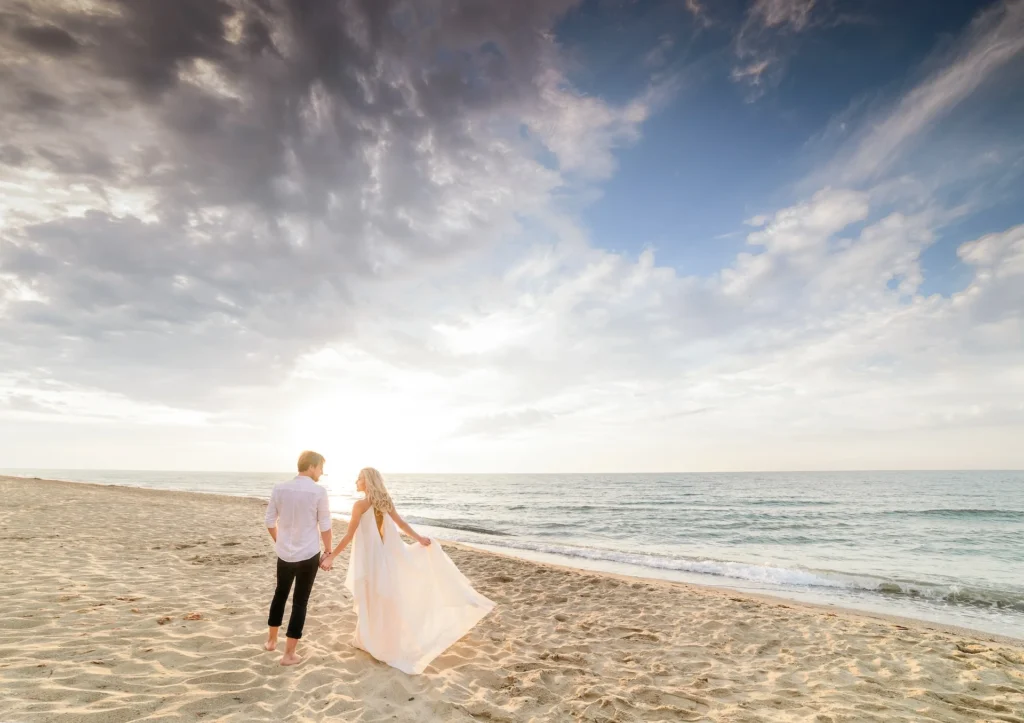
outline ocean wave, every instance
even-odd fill
[[[696,573],[764,583],[783,585],[827,587],[850,587],[848,582],[813,572],[803,570],[708,559],[693,559],[568,545],[524,540],[492,542],[497,546],[556,555],[567,557],[626,564],[654,569]]]
[[[942,508],[935,509],[907,510],[893,510],[887,511],[883,514],[895,516],[910,516],[956,518],[1006,519],[1007,520],[1024,520],[1024,510],[1012,510],[989,508],[968,509]]]
[[[413,524],[417,524],[456,531],[462,531],[491,536],[504,537],[510,536],[510,533],[495,529],[476,525],[467,524],[459,520],[455,520],[409,516],[408,521]]]
[[[1014,592],[957,585],[937,585],[925,583],[908,583],[882,582],[871,590],[887,596],[923,599],[934,602],[981,608],[991,608],[1024,613],[1024,594]]]
[[[682,507],[696,511],[700,511],[692,507],[685,507],[685,503],[679,500],[647,500],[643,502],[632,502],[626,501],[620,502],[602,503],[583,501],[573,504],[546,504],[541,506],[516,505],[505,509],[518,511],[532,509],[539,512],[568,513],[574,514],[596,512],[608,512],[615,513],[627,512],[631,514],[647,511],[661,511],[671,507]]]
[[[890,597],[901,597],[953,605],[1024,612],[1024,591],[1011,591],[952,584],[948,585],[915,581],[894,581],[862,575],[857,576],[838,573],[709,559],[686,558],[523,540],[495,540],[487,543],[508,549],[551,554],[563,557],[624,564],[645,568],[697,574],[782,587],[843,589],[850,592],[871,593]]]
[[[814,507],[835,506],[845,504],[844,502],[833,500],[819,500],[797,499],[789,498],[791,499],[759,499],[739,500],[735,503],[738,509],[742,509],[748,507],[760,507],[764,506],[773,507]]]

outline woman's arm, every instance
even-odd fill
[[[399,528],[409,536],[417,541],[420,545],[428,546],[431,544],[431,540],[418,534],[399,514],[393,507],[389,514]]]
[[[321,567],[326,570],[330,569],[334,559],[353,539],[362,516],[369,507],[369,502],[365,500],[357,500],[353,506],[348,526],[346,533],[335,548],[321,561]]]

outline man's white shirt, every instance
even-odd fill
[[[266,526],[270,528],[277,527],[276,551],[279,558],[287,562],[298,562],[306,560],[320,552],[320,533],[332,529],[327,490],[308,477],[300,475],[292,480],[274,485],[266,513]]]

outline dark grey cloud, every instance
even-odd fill
[[[28,25],[16,27],[13,34],[17,39],[33,49],[46,54],[57,56],[65,56],[74,54],[80,50],[80,45],[76,39],[64,29],[50,25]]]
[[[11,166],[20,166],[27,158],[26,153],[21,149],[15,146],[9,145],[4,145],[0,147],[0,163]]]
[[[225,33],[225,24],[235,11],[226,0],[185,1],[175,0],[119,0],[111,5],[120,11],[118,20],[95,26],[95,38],[103,43],[98,53],[108,73],[127,76],[143,94],[157,94],[178,84],[177,74],[183,62],[199,59],[225,63],[232,55]]]
[[[188,0],[121,0],[91,14],[44,2],[15,4],[1,19],[0,30],[17,40],[0,52],[0,160],[25,191],[0,228],[0,368],[127,392],[136,397],[196,405],[223,386],[267,383],[286,371],[296,356],[351,329],[354,290],[457,257],[487,243],[516,219],[516,192],[534,192],[520,182],[514,158],[493,143],[496,137],[514,145],[517,133],[501,130],[500,118],[542,105],[536,78],[545,68],[548,31],[572,1],[339,2]]]

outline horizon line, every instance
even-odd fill
[[[685,475],[708,474],[794,474],[823,473],[942,472],[1005,472],[1024,473],[1024,469],[994,468],[851,468],[819,469],[750,469],[728,470],[674,471],[605,471],[551,472],[525,471],[511,472],[455,472],[451,471],[401,472],[387,472],[388,475],[410,475],[476,476],[499,475],[513,476],[542,475],[620,475]],[[19,472],[99,472],[144,473],[239,474],[292,474],[283,470],[156,469],[110,468],[88,468],[4,467],[0,467],[0,474]],[[328,471],[325,476],[334,476]]]

